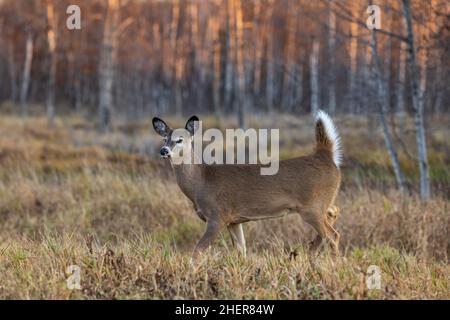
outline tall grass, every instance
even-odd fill
[[[244,226],[250,253],[247,261],[238,256],[231,247],[228,234],[223,234],[212,250],[193,266],[189,262],[190,252],[202,233],[204,226],[176,184],[167,163],[152,157],[159,143],[158,138],[150,133],[150,123],[118,126],[116,131],[107,135],[98,135],[90,123],[78,118],[67,118],[54,129],[47,129],[43,118],[30,119],[26,124],[16,117],[3,117],[0,121],[0,298],[309,298],[449,298],[450,217],[448,195],[444,192],[448,186],[449,143],[442,136],[447,122],[441,119],[430,136],[431,171],[444,173],[432,176],[435,195],[428,203],[422,203],[411,188],[411,195],[398,194],[392,180],[387,156],[378,133],[367,134],[363,118],[341,118],[338,123],[345,145],[344,182],[336,204],[342,209],[337,228],[341,234],[342,257],[332,258],[326,253],[313,257],[301,248],[298,256],[290,254],[293,249],[307,244],[315,234],[296,214],[279,219],[248,223]],[[307,120],[281,117],[277,124],[254,118],[250,120],[261,127],[281,127],[282,154],[286,157],[307,153],[313,146],[312,126]],[[383,270],[381,290],[368,290],[365,285],[366,269],[374,263]],[[69,290],[66,285],[66,267],[72,264],[80,265],[82,272],[82,290]],[[411,171],[409,182],[414,186],[415,174],[407,155],[403,154],[404,168]],[[206,126],[212,126],[214,119],[207,119]]]

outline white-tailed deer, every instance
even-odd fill
[[[339,233],[332,227],[340,210],[333,205],[339,188],[341,179],[340,167],[342,154],[340,146],[340,139],[333,122],[325,112],[319,111],[316,117],[315,129],[316,145],[314,154],[280,161],[278,174],[270,176],[260,175],[260,165],[237,165],[175,164],[171,161],[178,185],[186,196],[191,200],[199,217],[207,223],[205,233],[194,249],[193,256],[195,257],[209,246],[217,237],[222,229],[228,228],[234,244],[245,257],[246,251],[245,240],[241,223],[256,220],[279,217],[288,212],[299,213],[302,218],[317,231],[317,237],[311,242],[311,249],[315,250],[320,247],[324,239],[328,240],[338,255]],[[173,135],[174,131],[162,120],[155,117],[152,122],[156,132],[163,137],[165,142],[160,151],[161,157],[171,159],[176,155],[175,148],[184,148],[192,152],[192,140]],[[197,117],[193,116],[187,122],[185,128],[193,138]]]

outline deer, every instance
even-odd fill
[[[179,152],[174,152],[180,148],[192,152],[194,131],[199,120],[197,116],[190,117],[184,127],[189,133],[189,138],[174,135],[174,130],[158,117],[154,117],[152,121],[154,131],[164,138],[164,142],[160,149],[160,158],[169,159],[178,185],[186,197],[190,199],[199,218],[207,224],[203,235],[194,248],[192,258],[196,258],[208,248],[226,227],[229,232],[234,246],[245,258],[246,254],[246,243],[242,225],[246,222],[281,217],[289,213],[296,213],[316,231],[317,235],[309,245],[309,249],[315,252],[327,242],[331,245],[334,254],[339,255],[339,234],[333,226],[339,214],[339,208],[334,205],[341,183],[341,173],[342,155],[341,140],[334,123],[327,113],[319,109],[315,117],[315,149],[312,154],[279,161],[279,171],[274,175],[260,175],[259,164],[206,164],[180,163],[173,161]]]

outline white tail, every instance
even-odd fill
[[[342,163],[342,156],[341,139],[338,133],[333,121],[325,111],[319,110],[316,115],[316,124],[322,122],[325,130],[325,134],[331,144],[332,148],[331,150],[332,154],[333,161],[338,168]]]

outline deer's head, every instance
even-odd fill
[[[160,154],[162,158],[168,158],[172,160],[178,160],[181,156],[186,155],[190,155],[192,148],[192,139],[194,134],[195,128],[195,122],[198,122],[199,120],[197,116],[193,116],[188,119],[186,123],[185,128],[173,129],[171,128],[162,120],[160,118],[154,117],[152,121],[154,130],[163,138],[164,143],[160,149]]]

